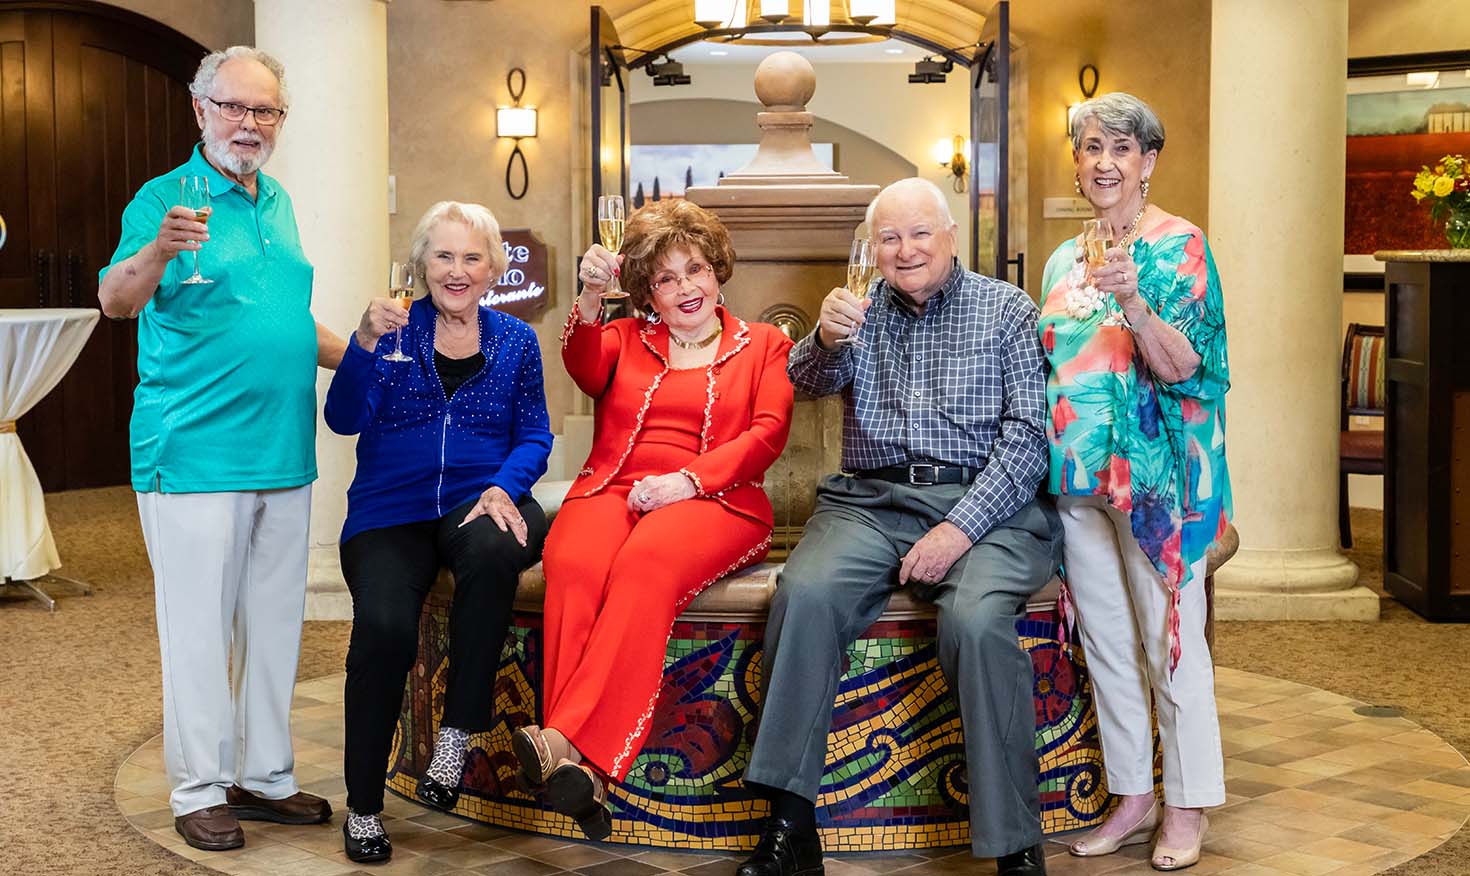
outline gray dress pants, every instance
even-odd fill
[[[896,586],[901,556],[950,511],[968,485],[913,486],[832,474],[819,485],[816,508],[779,579],[766,630],[763,659],[765,689],[759,726],[745,780],[815,800],[823,773],[828,736],[844,649],[880,616]],[[938,608],[937,642],[939,662],[958,703],[965,737],[973,853],[978,857],[998,857],[1041,842],[1031,660],[1018,644],[1016,626],[1027,599],[1049,581],[1061,559],[1062,528],[1049,497],[1028,503],[972,546],[938,584],[909,584]]]

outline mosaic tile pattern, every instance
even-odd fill
[[[1470,764],[1443,740],[1402,718],[1367,717],[1354,711],[1362,704],[1330,692],[1250,673],[1221,668],[1216,674],[1228,792],[1226,805],[1211,812],[1211,829],[1200,863],[1188,872],[1206,876],[1370,876],[1423,855],[1460,829],[1470,811]],[[298,779],[306,790],[327,796],[338,813],[330,824],[298,827],[246,821],[246,847],[230,852],[203,852],[186,847],[173,831],[159,735],[127,757],[115,777],[114,804],[136,830],[180,857],[236,876],[472,876],[733,876],[738,854],[649,850],[633,846],[574,842],[476,824],[389,794],[383,816],[396,848],[391,863],[361,868],[344,858],[340,829],[346,794],[342,781],[342,674],[298,684],[292,719]],[[825,865],[828,876],[981,876],[995,872],[989,861],[976,861],[965,849],[829,855]],[[1147,845],[1133,846],[1106,858],[1080,859],[1067,855],[1062,837],[1046,845],[1050,876],[1131,876],[1150,873]],[[119,873],[141,863],[119,860]]]
[[[941,848],[969,844],[968,792],[959,714],[938,665],[931,620],[878,621],[848,651],[829,736],[828,759],[818,801],[818,820],[827,849],[850,852]],[[649,739],[623,783],[610,789],[614,842],[674,849],[741,850],[754,847],[766,806],[740,784],[760,710],[762,622],[679,622],[668,646],[663,683]],[[1057,615],[1051,610],[1034,612],[1017,622],[1018,641],[1032,656],[1043,827],[1048,836],[1099,822],[1109,806],[1091,697],[1079,656],[1057,643]],[[544,808],[517,787],[509,740],[514,728],[539,721],[540,614],[517,613],[496,682],[496,727],[472,739],[469,765],[456,813],[483,823],[570,838],[582,837],[575,823]],[[435,591],[424,608],[418,661],[410,680],[390,762],[389,788],[409,797],[428,762],[443,707],[448,629],[448,596]]]

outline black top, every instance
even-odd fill
[[[472,356],[461,359],[452,359],[435,350],[434,355],[435,367],[443,386],[446,398],[451,398],[457,389],[467,380],[472,377],[484,367],[486,360],[484,352],[477,352]]]

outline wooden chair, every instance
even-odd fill
[[[1386,343],[1383,326],[1352,323],[1348,327],[1344,343],[1341,383],[1340,426],[1339,524],[1341,541],[1344,548],[1351,548],[1352,542],[1348,492],[1348,474],[1384,475],[1384,433],[1381,429],[1367,430],[1350,430],[1350,416],[1385,416],[1385,397]]]

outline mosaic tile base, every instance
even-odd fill
[[[1188,872],[1202,876],[1370,876],[1416,859],[1460,830],[1470,812],[1470,764],[1442,739],[1405,719],[1359,714],[1360,703],[1334,693],[1223,667],[1216,672],[1227,785],[1227,804],[1210,813],[1211,825],[1200,862]],[[389,864],[358,866],[344,858],[340,828],[346,799],[342,776],[342,674],[299,683],[292,713],[297,778],[304,789],[327,797],[338,813],[329,824],[298,827],[245,821],[246,846],[230,852],[205,852],[186,847],[173,830],[159,735],[127,756],[114,779],[114,803],[131,827],[173,854],[215,871],[245,876],[664,876],[732,876],[739,853],[651,850],[634,846],[577,842],[477,824],[389,794],[383,817],[396,849]],[[827,855],[827,876],[949,876],[994,873],[990,862],[973,859],[966,848]],[[1071,858],[1061,836],[1046,844],[1050,876],[1146,876],[1149,845],[1132,846],[1106,858]],[[115,861],[118,872],[157,868],[157,859]]]
[[[968,791],[959,714],[938,665],[932,620],[879,621],[848,650],[828,743],[828,758],[818,801],[818,818],[826,849],[850,852],[939,848],[969,844]],[[742,850],[754,847],[766,806],[741,785],[759,710],[763,622],[679,622],[674,625],[652,732],[624,782],[610,789],[614,842],[674,849]],[[1034,612],[1017,623],[1018,638],[1032,658],[1043,828],[1048,836],[1100,822],[1109,805],[1090,691],[1078,650],[1070,653],[1057,642],[1055,611]],[[496,727],[472,739],[470,760],[456,813],[482,823],[568,838],[583,836],[573,821],[545,809],[517,787],[509,734],[518,726],[539,721],[541,616],[517,613],[496,681]],[[410,680],[394,744],[388,788],[409,797],[428,763],[443,706],[448,626],[448,596],[435,591],[424,609],[419,657]]]

